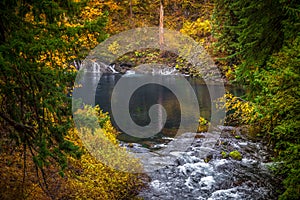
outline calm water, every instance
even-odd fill
[[[158,143],[163,143],[164,137],[173,137],[176,133],[181,121],[181,114],[188,115],[188,113],[181,113],[180,105],[178,100],[171,90],[163,86],[156,84],[146,84],[137,89],[130,98],[129,105],[130,116],[135,123],[140,126],[146,126],[151,122],[148,113],[150,107],[155,104],[160,104],[165,108],[167,115],[167,119],[162,131],[150,138],[141,138],[133,137],[127,134],[123,133],[119,136],[119,139],[126,142],[134,142],[142,144],[143,146],[150,147]],[[121,74],[105,74],[99,77],[99,74],[93,73],[86,73],[82,84],[85,86],[77,91],[77,95],[84,99],[84,103],[97,104],[106,112],[111,113],[111,98],[114,87],[121,77]],[[222,95],[222,86],[218,85],[210,85],[209,89],[202,79],[198,78],[185,77],[186,79],[192,87],[198,100],[200,111],[200,115],[209,120],[211,119],[213,102],[211,102],[211,98],[214,99]],[[163,76],[164,81],[168,82],[168,84],[178,84],[178,76]],[[143,79],[143,75],[137,75],[133,74],[128,76],[127,78]],[[242,94],[241,90],[237,88],[230,88],[235,94]],[[114,121],[113,115],[111,116],[114,126],[118,128],[118,126]],[[91,90],[95,90],[95,96],[91,95]],[[187,90],[185,94],[183,95],[189,95]],[[180,89],[185,92],[185,88]],[[181,87],[179,84],[177,87]]]

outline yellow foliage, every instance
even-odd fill
[[[34,20],[34,16],[32,12],[29,12],[25,14],[25,21],[27,22],[31,22],[32,24]]]
[[[103,15],[103,2],[101,2],[97,0],[90,0],[88,3],[88,4],[83,10],[81,13],[81,18],[83,18],[89,20],[89,21],[94,20]]]
[[[75,167],[75,172],[74,170],[66,172],[70,178],[68,180],[68,185],[71,191],[75,192],[70,196],[76,199],[121,199],[133,197],[143,184],[139,178],[137,174],[133,174],[120,171],[111,168],[102,163],[89,153],[85,149],[85,152],[82,156],[80,160],[76,160],[72,158],[69,158],[69,161],[72,166]]]
[[[210,123],[203,117],[200,116],[198,122],[199,122],[199,126],[198,127],[197,132],[206,132],[208,131],[208,127]]]
[[[53,69],[54,68],[60,67],[64,69],[68,69],[70,71],[75,71],[75,68],[69,67],[69,61],[71,61],[78,57],[78,55],[74,55],[74,52],[78,52],[78,48],[82,49],[87,50],[93,49],[99,43],[96,38],[100,37],[100,32],[90,32],[85,29],[74,36],[70,36],[66,33],[61,35],[61,39],[62,39],[67,43],[73,44],[73,48],[66,49],[48,50],[38,55],[35,61],[39,63],[43,64]],[[64,13],[60,20],[56,22],[59,27],[65,28],[83,28],[87,21],[91,22],[96,20],[103,16],[102,7],[103,7],[103,3],[99,1],[89,1],[86,7],[82,8],[80,16],[72,19],[68,18]],[[38,25],[47,26],[46,15],[43,13],[40,14],[40,19],[38,23],[37,23],[33,14],[32,7],[29,12],[25,14],[24,20],[29,23],[31,23],[34,25]],[[40,41],[40,38],[36,36],[35,39]],[[80,2],[80,0],[76,0],[73,2]],[[21,56],[26,57],[26,54]],[[44,31],[48,31],[45,28]]]
[[[234,122],[239,122],[239,124],[248,124],[255,121],[257,119],[258,115],[258,114],[255,110],[255,109],[254,105],[249,102],[237,97],[230,93],[226,93],[226,94],[218,100],[223,103],[222,106],[218,105],[217,104],[217,108],[224,109],[224,107],[229,114],[227,117],[229,121]]]
[[[141,172],[141,166],[138,160],[130,156],[125,149],[121,148],[116,138],[118,132],[112,125],[107,113],[105,113],[97,106],[93,108],[89,106],[86,106],[82,109],[80,109],[75,113],[80,114],[85,114],[90,117],[97,116],[101,127],[96,128],[94,132],[89,128],[83,128],[79,131],[72,129],[66,138],[83,148],[84,153],[80,160],[69,158],[71,163],[81,169],[81,174],[77,175],[73,171],[69,171],[69,175],[74,178],[68,181],[72,191],[78,191],[72,196],[76,199],[122,199],[130,197],[133,198],[137,190],[143,187],[143,183],[139,175],[122,171],[129,168]]]
[[[84,138],[79,137],[80,133],[75,128],[69,129],[66,139],[71,142],[80,147],[82,151],[82,155],[79,159],[74,157],[68,156],[68,166],[64,172],[65,176],[63,177],[59,175],[60,168],[56,165],[54,160],[44,169],[47,188],[46,187],[40,170],[38,171],[39,177],[37,173],[31,152],[27,147],[26,154],[26,169],[23,162],[24,154],[23,147],[17,146],[13,144],[8,145],[8,141],[2,141],[0,144],[0,167],[0,193],[2,199],[26,199],[30,200],[39,199],[96,199],[105,200],[134,199],[137,192],[143,188],[145,183],[144,180],[145,176],[141,174],[130,173],[122,171],[121,166],[130,167],[138,171],[142,171],[138,160],[131,158],[125,149],[119,147],[119,143],[116,139],[118,132],[112,125],[107,114],[102,112],[98,105],[94,108],[87,106],[79,112],[93,114],[97,114],[98,118],[102,125],[101,128],[96,129],[93,135],[91,130],[86,130]],[[105,156],[119,165],[119,170],[108,166],[101,160]],[[86,148],[86,140],[95,147],[95,153]],[[46,109],[45,111],[47,117],[52,118]],[[25,169],[25,179],[23,179],[24,169]],[[94,156],[96,152],[100,156]]]
[[[205,39],[204,38],[211,34],[211,24],[209,20],[204,20],[200,18],[196,19],[198,20],[192,22],[190,21],[185,21],[181,30],[179,31],[182,33],[190,36],[195,39],[197,39],[198,42],[204,43],[205,41]]]
[[[106,0],[105,5],[109,7],[111,11],[117,11],[122,10],[124,9],[120,6],[119,6],[117,2],[111,1],[107,1]]]
[[[115,41],[111,43],[108,47],[108,51],[111,52],[111,53],[116,55],[117,53],[118,55],[118,51],[120,48],[120,46],[117,41]]]
[[[5,141],[2,141],[1,146],[2,151],[0,153],[0,193],[1,199],[23,199],[30,200],[43,199],[47,200],[54,199],[45,193],[47,192],[52,192],[53,196],[56,199],[66,199],[72,191],[66,189],[67,183],[65,178],[61,177],[58,173],[60,169],[56,165],[51,165],[47,166],[44,170],[44,179],[41,172],[42,171],[36,171],[37,169],[33,161],[31,152],[28,148],[24,151],[23,147],[17,145],[12,143],[5,143]],[[48,189],[46,191],[44,180],[46,180]],[[23,159],[26,154],[26,164]]]
[[[199,123],[199,125],[207,125],[208,123],[208,122],[205,118],[200,116],[198,121]]]
[[[221,67],[224,69],[225,73],[225,77],[229,80],[235,80],[236,77],[235,76],[234,72],[237,67],[236,65],[228,66],[226,65]]]

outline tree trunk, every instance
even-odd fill
[[[160,13],[159,28],[159,40],[160,48],[162,48],[164,43],[164,36],[163,23],[164,19],[163,21],[164,14],[163,5],[163,1],[161,0],[160,3]]]
[[[132,0],[130,0],[130,25],[132,29],[133,27],[133,18],[132,5]]]

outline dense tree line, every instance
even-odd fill
[[[284,176],[284,189],[279,199],[299,199],[300,189],[300,167],[299,163],[300,153],[299,154],[300,145],[299,130],[300,126],[299,117],[300,109],[299,102],[300,98],[299,79],[300,37],[299,33],[300,27],[300,5],[298,1],[289,0],[271,1],[260,1],[240,0],[236,1],[218,0],[215,5],[214,18],[214,35],[217,39],[216,45],[216,49],[221,56],[221,60],[231,66],[235,71],[235,81],[245,87],[247,91],[247,99],[255,104],[256,117],[252,122],[252,126],[260,127],[260,131],[275,151],[275,160],[281,162],[275,167],[278,173]]]

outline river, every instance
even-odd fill
[[[212,199],[234,199],[238,200],[243,199],[276,199],[276,190],[280,185],[280,179],[273,175],[269,168],[271,164],[271,154],[264,143],[259,141],[253,141],[248,138],[238,128],[220,125],[213,127],[212,131],[216,133],[220,136],[209,146],[205,146],[205,155],[203,152],[204,147],[203,143],[211,137],[211,133],[192,133],[188,132],[179,138],[176,138],[176,131],[180,125],[182,112],[177,98],[168,88],[155,84],[147,84],[137,89],[133,94],[129,102],[130,115],[134,122],[140,126],[146,126],[150,121],[148,113],[149,108],[153,105],[159,103],[165,108],[167,115],[166,123],[160,132],[154,136],[146,138],[134,137],[122,132],[118,138],[123,146],[142,159],[146,170],[150,178],[149,187],[141,192],[139,196],[145,199]],[[81,97],[85,98],[84,102],[98,104],[105,111],[111,113],[111,97],[116,84],[122,76],[119,74],[104,74],[98,83],[99,78],[97,74],[87,72],[84,85],[90,85],[91,90],[96,88],[95,97],[91,97],[89,93],[85,93],[87,89],[78,92]],[[210,97],[211,93],[207,86],[202,79],[197,78],[185,77],[193,88],[199,102],[200,114],[205,118],[210,120],[212,115],[212,101]],[[172,142],[177,141],[176,145],[187,145],[183,142],[186,138],[193,139],[184,151],[173,148],[169,153],[176,156],[174,160],[167,155],[157,154],[156,152],[166,147],[174,145]],[[229,157],[224,157],[221,152],[228,153],[237,149],[242,154],[242,159],[236,160]],[[236,95],[240,95],[244,92],[241,89],[233,87],[226,88]],[[219,91],[220,85],[217,84],[208,86],[215,91]],[[114,126],[118,127],[118,125],[111,116]],[[172,77],[165,76],[167,79]]]

